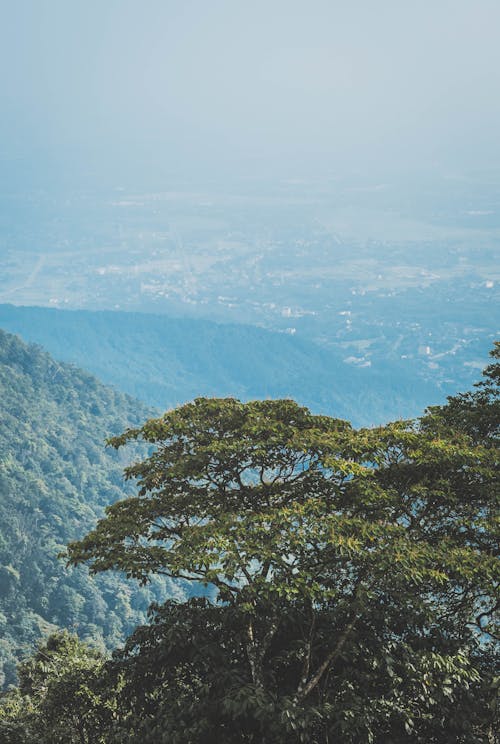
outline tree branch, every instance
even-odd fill
[[[320,666],[312,678],[304,685],[302,685],[302,679],[294,699],[296,703],[303,701],[317,685],[328,668],[339,656],[348,638],[351,633],[358,618],[355,614],[340,636],[335,646]]]

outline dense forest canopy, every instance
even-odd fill
[[[67,633],[51,634],[19,668],[19,686],[4,695],[0,708],[0,732],[8,744],[81,742],[87,743],[198,744],[246,742],[254,744],[325,744],[337,740],[351,744],[492,744],[495,739],[498,653],[499,513],[498,465],[500,349],[497,345],[483,379],[472,391],[449,398],[447,405],[431,407],[421,419],[356,430],[346,421],[314,415],[291,400],[241,402],[235,399],[199,399],[112,436],[109,443],[119,450],[126,445],[134,447],[134,461],[124,472],[134,489],[107,507],[94,529],[67,546],[70,565],[88,564],[97,577],[117,569],[142,586],[161,577],[215,590],[210,596],[169,601],[151,606],[150,623],[137,628],[111,660]]]
[[[103,445],[106,437],[144,419],[152,410],[102,385],[93,377],[71,366],[56,362],[38,347],[25,345],[20,339],[0,331],[0,626],[2,634],[0,645],[0,685],[14,682],[17,659],[28,652],[40,636],[59,627],[71,628],[82,637],[112,648],[145,618],[145,611],[153,598],[160,599],[167,595],[165,581],[155,580],[151,586],[142,588],[110,574],[92,579],[85,568],[70,569],[57,557],[67,542],[80,536],[93,525],[108,504],[123,497],[122,458]],[[168,594],[182,591],[168,584]]]

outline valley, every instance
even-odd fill
[[[498,186],[481,179],[446,181],[446,195],[439,190],[439,181],[414,185],[412,193],[398,188],[397,182],[376,184],[366,179],[284,180],[273,184],[237,183],[232,192],[212,184],[203,191],[186,182],[174,190],[144,192],[126,187],[61,193],[48,188],[35,193],[4,194],[0,201],[2,273],[0,277],[0,302],[68,309],[117,310],[258,326],[333,349],[347,367],[401,367],[437,388],[468,385],[485,361],[487,351],[498,330],[500,215],[498,208]]]

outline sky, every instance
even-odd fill
[[[159,174],[174,169],[195,174],[226,173],[237,177],[251,172],[286,177],[315,173],[381,172],[395,170],[403,173],[422,168],[462,171],[500,167],[500,9],[498,0],[109,0],[1,0],[0,5],[0,160],[6,173],[13,163],[76,177],[87,169],[95,175],[118,172],[132,180],[135,173]]]

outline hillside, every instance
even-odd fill
[[[454,392],[456,387],[451,381],[445,390],[425,381],[409,368],[393,361],[380,370],[373,367],[360,368],[345,363],[341,354],[287,334],[269,331],[253,326],[214,323],[206,320],[173,318],[163,315],[117,312],[65,311],[47,308],[0,305],[0,327],[29,341],[41,344],[57,359],[76,364],[98,376],[103,381],[149,404],[164,409],[187,401],[198,396],[235,396],[242,399],[274,397],[290,397],[318,412],[349,419],[358,425],[369,425],[393,419],[420,415],[427,404],[443,402],[446,394]]]
[[[104,446],[105,438],[145,419],[151,411],[130,398],[100,384],[96,379],[72,366],[58,363],[37,347],[25,345],[16,337],[0,331],[0,632],[0,686],[13,681],[16,658],[25,651],[45,632],[57,625],[73,629],[82,637],[112,647],[141,621],[150,602],[181,590],[157,580],[148,589],[129,584],[116,575],[90,578],[86,569],[68,569],[58,555],[68,541],[85,533],[107,504],[123,497],[125,488],[122,479],[123,460]]]

